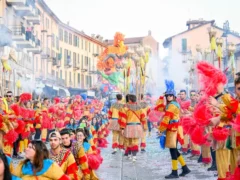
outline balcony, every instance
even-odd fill
[[[35,48],[36,44],[35,41],[35,37],[32,33],[31,31],[25,31],[25,27],[23,26],[15,26],[11,27],[11,28],[13,36],[12,38],[15,43],[16,41],[16,45],[20,48]]]
[[[26,16],[34,16],[36,14],[35,9],[36,8],[34,8],[30,5],[27,5],[23,6],[13,6],[13,8],[17,16],[23,17]]]
[[[0,41],[0,46],[6,46],[11,44],[12,42],[12,32],[10,28],[6,25],[7,23],[5,18],[0,18],[0,38],[1,36]]]
[[[35,12],[33,16],[29,15],[24,17],[27,22],[32,23],[35,25],[40,25],[41,17],[40,18],[40,13],[39,9],[35,9]]]
[[[44,59],[50,59],[51,57],[50,49],[48,48],[44,48],[42,49],[41,58]]]
[[[8,5],[17,6],[25,6],[26,2],[26,0],[6,0],[6,2]]]
[[[31,48],[26,48],[27,52],[32,52],[34,54],[40,54],[41,52],[41,44],[40,40],[33,36],[35,38],[31,39],[35,41],[34,44],[35,42],[35,46]]]
[[[77,63],[76,60],[74,60],[73,65],[73,70],[75,71],[80,69],[80,64]]]

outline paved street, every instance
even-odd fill
[[[146,153],[139,153],[137,156],[137,162],[133,163],[125,157],[123,155],[120,151],[114,155],[111,154],[111,150],[110,143],[108,149],[102,149],[102,156],[104,157],[104,161],[97,173],[101,180],[160,180],[164,179],[164,176],[169,174],[171,170],[171,166],[170,155],[167,148],[166,150],[160,150],[158,143],[158,138],[157,140],[154,132],[151,137],[147,139],[147,146]],[[206,167],[204,167],[193,160],[192,161],[185,157],[185,159],[189,167],[192,171],[188,176],[178,179],[181,180],[187,179],[192,180],[198,179],[207,180],[215,180],[218,178],[214,177],[214,172],[208,172]],[[111,140],[111,135],[108,139],[109,143]],[[180,172],[180,165],[179,167],[179,174]]]

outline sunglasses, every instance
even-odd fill
[[[236,89],[240,91],[240,87],[239,87]]]
[[[196,94],[190,94],[190,96],[196,96]]]
[[[164,96],[168,97],[173,97],[175,95],[170,94],[168,94]]]
[[[6,95],[6,97],[12,97],[12,95]]]

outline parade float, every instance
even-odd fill
[[[124,34],[117,32],[114,37],[113,44],[108,46],[98,57],[97,67],[100,77],[99,82],[101,82],[100,88],[104,93],[108,95],[110,91],[118,91],[124,94],[132,93],[137,95],[138,99],[140,98],[140,94],[145,94],[146,74],[146,66],[149,61],[149,58],[151,50],[150,46],[144,46],[144,47],[140,45],[136,47],[132,47],[130,48],[124,44]]]

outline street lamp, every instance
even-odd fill
[[[210,41],[211,47],[212,59],[212,63],[214,66],[214,56],[216,49],[216,34],[217,32],[215,28],[211,26],[211,27],[208,28],[208,30]]]
[[[225,37],[226,39],[226,51],[224,65],[224,69],[228,68],[227,67],[228,57],[228,51],[227,47],[228,43],[228,38],[227,40],[228,36],[228,35],[230,31],[229,21],[226,21],[223,25],[223,32],[222,37]]]
[[[219,66],[219,69],[221,69],[222,54],[222,50],[223,40],[222,38],[217,38],[216,42],[217,44],[217,49],[218,47],[217,52],[217,54]]]

